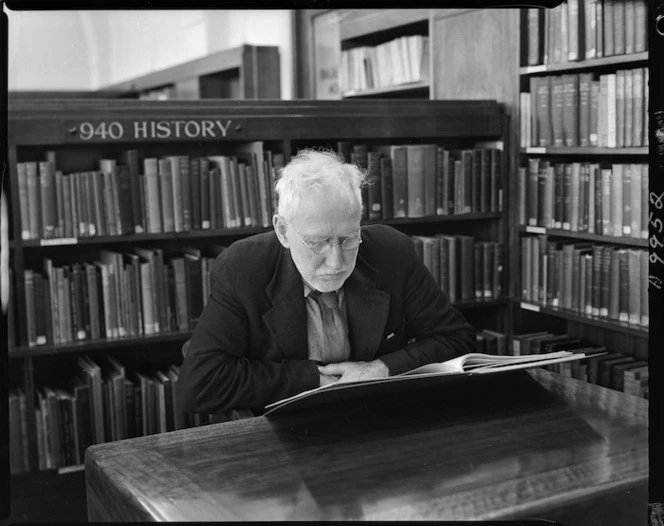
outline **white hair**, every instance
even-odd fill
[[[303,195],[312,190],[320,191],[325,190],[331,194],[340,196],[356,206],[358,210],[362,211],[362,189],[366,182],[366,172],[358,166],[344,162],[342,157],[328,149],[317,150],[308,148],[299,151],[295,157],[281,170],[281,174],[275,185],[275,190],[278,196],[278,214],[288,222],[298,210]]]

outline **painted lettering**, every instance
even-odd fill
[[[175,120],[177,121],[172,121],[175,125],[175,137],[179,138],[181,136],[180,133],[180,125],[186,122],[187,121],[181,120]]]
[[[134,137],[138,139],[141,138],[147,138],[147,123],[144,121],[140,122],[136,121],[134,123]]]
[[[171,129],[168,122],[166,121],[157,121],[156,125],[158,132],[155,136],[158,138],[166,138],[170,137],[171,133]]]
[[[202,133],[203,137],[211,136],[212,137],[216,137],[216,134],[214,132],[213,128],[214,124],[212,121],[208,120],[204,120],[201,124],[202,124]]]
[[[229,128],[231,124],[231,120],[229,119],[224,126],[221,121],[217,120],[215,121],[217,125],[221,131],[223,137],[226,137],[228,128]]]
[[[190,138],[199,137],[201,130],[201,128],[198,122],[194,121],[187,121],[184,128],[185,135]],[[193,127],[193,132],[192,130]]]

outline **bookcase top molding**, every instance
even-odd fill
[[[272,100],[256,101],[200,100],[194,101],[150,101],[107,99],[64,100],[51,99],[47,100],[13,101],[8,110],[9,145],[100,144],[143,142],[164,142],[238,140],[328,139],[392,137],[397,138],[458,137],[496,137],[502,134],[504,123],[504,107],[495,101],[449,101],[407,100],[281,101]]]

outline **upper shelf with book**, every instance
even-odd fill
[[[571,69],[600,67],[630,62],[647,60],[648,41],[647,36],[647,0],[568,0],[549,10],[531,8],[523,11],[522,28],[522,74],[530,74]]]
[[[430,60],[429,43],[429,9],[393,10],[351,10],[344,12],[339,23],[340,44],[341,52],[339,71],[339,86],[343,98],[392,96],[397,97],[429,97]]]

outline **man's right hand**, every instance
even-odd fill
[[[321,387],[327,385],[334,383],[335,383],[339,380],[339,376],[327,375],[319,374],[320,381],[320,385]]]

